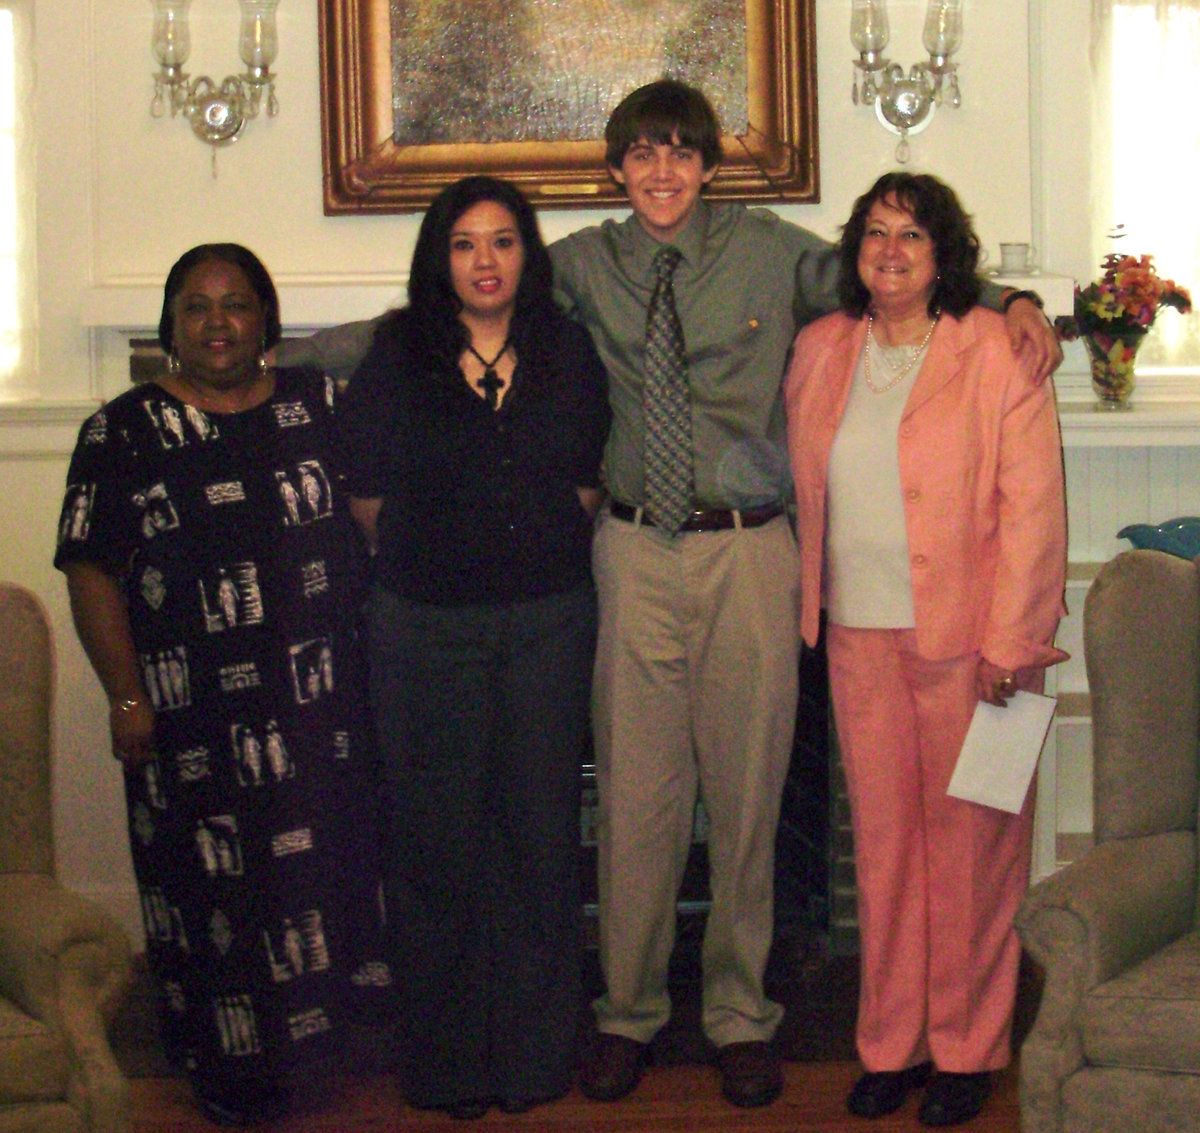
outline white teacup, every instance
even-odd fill
[[[1000,273],[1004,275],[1022,275],[1030,273],[1036,269],[1036,250],[1030,243],[1000,243],[1001,260],[1000,267]]]

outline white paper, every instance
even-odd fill
[[[1022,808],[1055,708],[1055,698],[1018,690],[1003,708],[979,701],[948,787],[948,795],[1015,813]]]

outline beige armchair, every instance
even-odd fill
[[[0,582],[0,1133],[128,1133],[128,1091],[109,1046],[104,1026],[129,981],[131,962],[129,940],[113,919],[95,905],[64,890],[55,880],[52,841],[49,725],[53,675],[52,641],[45,613],[34,595],[15,585]]]
[[[1094,847],[1080,860],[1032,888],[1016,922],[1023,944],[1045,970],[1044,999],[1019,1057],[1023,1133],[1153,1133],[1200,1129],[1200,934],[1197,930],[1197,835],[1200,723],[1200,564],[1152,550],[1134,550],[1106,563],[1089,592],[1084,609],[1085,656],[1092,699],[1094,766]]]

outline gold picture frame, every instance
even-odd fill
[[[410,212],[423,209],[444,186],[465,175],[480,172],[515,182],[536,205],[551,207],[603,207],[624,201],[624,194],[607,173],[603,141],[468,142],[452,144],[396,145],[393,132],[393,66],[389,0],[318,0],[324,212],[328,215]],[[722,137],[722,168],[706,192],[710,198],[759,202],[814,202],[819,200],[815,42],[815,0],[746,0],[747,90],[748,129],[742,134]]]

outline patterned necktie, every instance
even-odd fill
[[[645,509],[654,523],[673,535],[677,534],[692,508],[693,482],[691,406],[683,335],[675,304],[672,276],[682,256],[675,247],[667,246],[659,249],[654,258],[656,282],[648,309],[645,351],[644,418]]]

